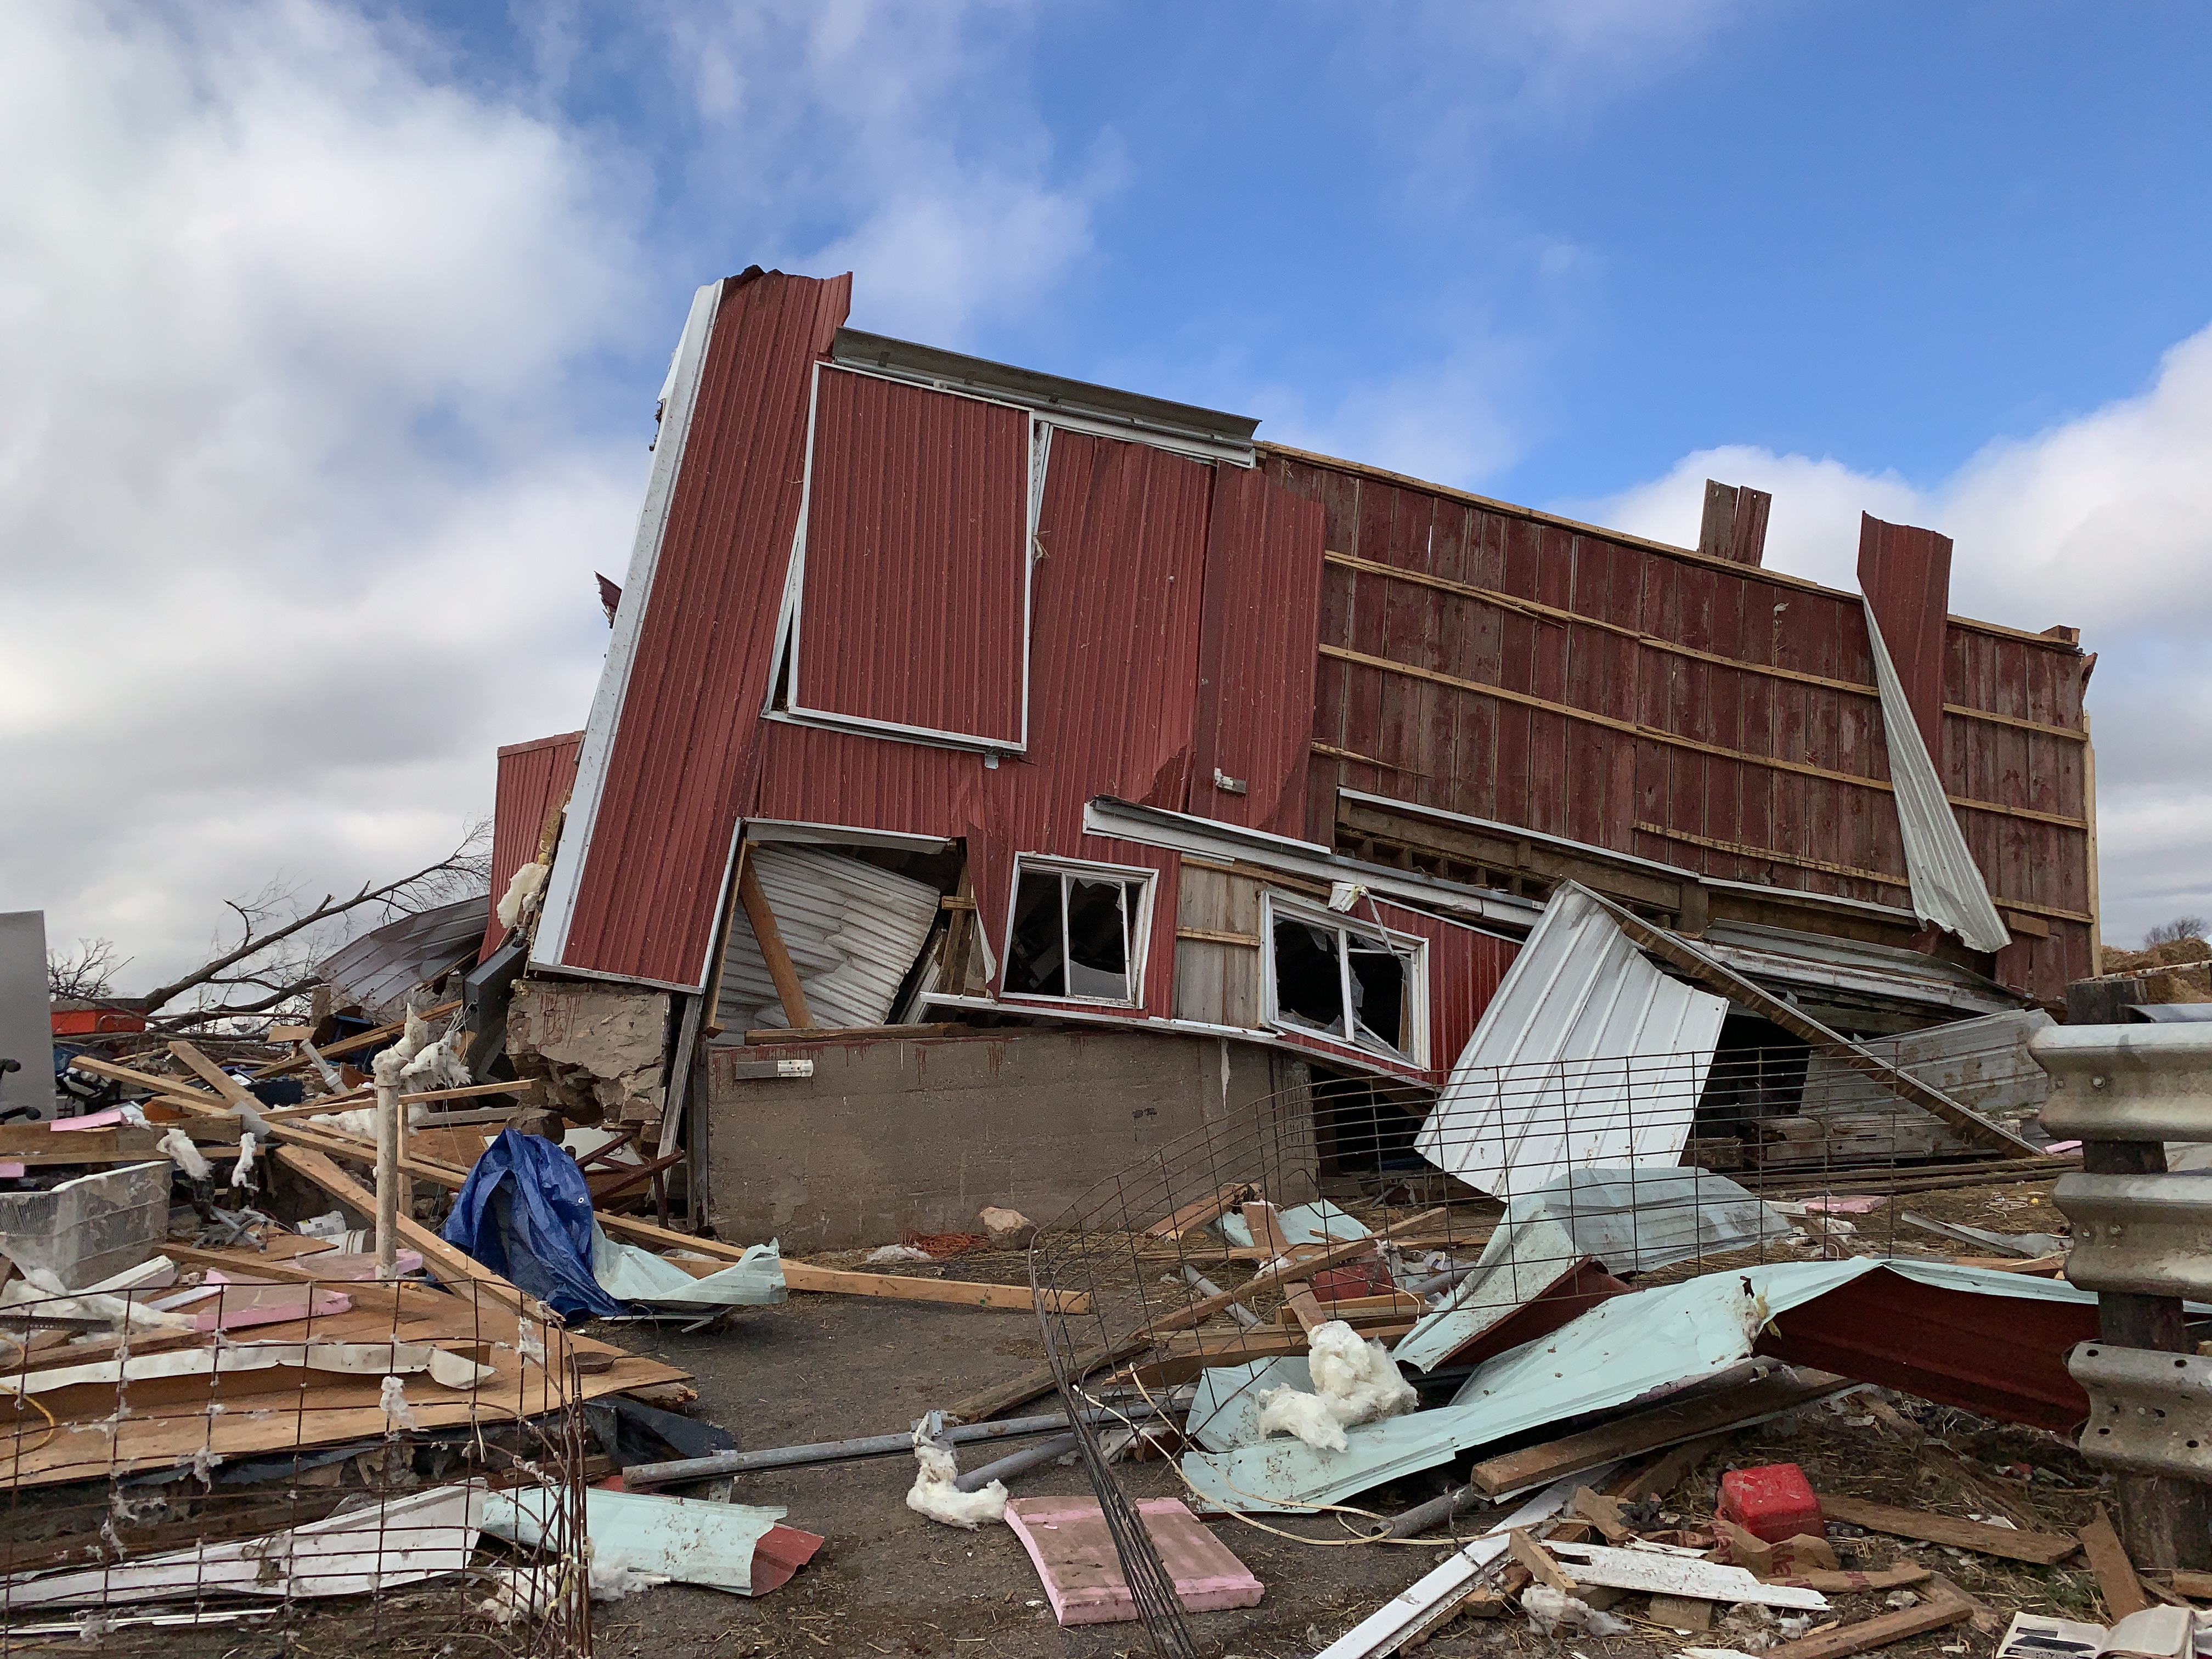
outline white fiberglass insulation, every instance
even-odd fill
[[[1542,1188],[1571,1169],[1589,1165],[1677,1164],[1729,1007],[1726,1000],[1686,986],[1654,968],[1589,892],[1569,882],[1557,889],[1483,1015],[1414,1144],[1422,1158],[1487,1194],[1509,1198]]]

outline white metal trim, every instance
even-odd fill
[[[763,703],[763,717],[879,738],[910,741],[988,754],[1026,753],[1030,696],[1030,662],[1036,524],[1042,495],[1043,467],[1037,452],[1037,416],[1025,405],[836,363],[817,362],[811,386],[805,460],[799,516],[779,622],[778,648],[772,656]],[[948,731],[809,707],[801,702],[805,556],[811,520],[811,488],[817,459],[819,390],[823,372],[837,372],[899,384],[1011,410],[1029,418],[1030,437],[1026,531],[1022,549],[1023,593],[1018,724],[1015,738]],[[774,707],[777,675],[787,651],[789,668],[787,705],[780,709]]]
[[[636,527],[623,593],[579,756],[562,846],[555,862],[530,960],[537,965],[574,969],[564,958],[580,882],[592,842],[612,744],[628,690],[675,487],[688,445],[689,434],[722,286],[718,280],[696,289],[672,362],[648,480]]]
[[[1401,933],[1376,922],[1357,920],[1296,896],[1263,887],[1261,893],[1261,1017],[1270,1029],[1367,1055],[1377,1052],[1358,1041],[1353,1033],[1355,1019],[1350,996],[1348,957],[1340,944],[1338,962],[1347,1032],[1341,1038],[1284,1018],[1279,1011],[1273,948],[1274,920],[1279,911],[1301,922],[1344,933],[1357,932],[1382,936],[1395,951],[1401,948],[1413,958],[1407,994],[1413,1013],[1413,1024],[1417,1051],[1400,1061],[1425,1072],[1431,1070],[1429,941],[1418,936]]]
[[[1010,872],[1004,933],[1010,953],[1015,908],[1024,870],[1088,877],[1104,876],[1142,883],[1141,920],[1135,923],[1124,913],[1124,949],[1131,995],[1123,999],[1006,992],[1001,985],[999,1000],[1001,1004],[1015,1005],[1071,1003],[1088,1006],[1141,1010],[1145,1007],[1146,973],[1159,871],[1142,866],[1129,866],[1072,859],[1051,854],[1017,853]],[[1061,887],[1061,942],[1064,981],[1067,976],[1066,890],[1064,879]]]

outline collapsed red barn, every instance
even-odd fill
[[[960,1228],[988,1201],[1040,1212],[1133,1155],[1255,1097],[1314,1090],[1321,1154],[1350,1168],[1400,1153],[1557,883],[1572,879],[1675,930],[1850,1036],[1888,1035],[2055,1000],[2094,960],[2094,791],[2079,639],[1948,617],[1948,540],[1867,520],[1859,567],[1867,600],[1760,568],[1766,497],[1711,485],[1701,549],[1677,549],[1255,440],[1255,421],[991,363],[846,327],[852,283],[752,270],[699,290],[665,389],[654,464],[603,677],[584,732],[501,750],[496,882],[533,858],[568,798],[523,985],[592,984],[664,1000],[669,1083],[639,1097],[691,1145],[696,1193],[728,1237],[781,1236],[800,1249]],[[1972,867],[1948,872],[1995,904],[1990,927],[1936,923],[1905,840],[1928,817],[1887,741],[1870,609]]]

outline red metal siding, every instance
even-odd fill
[[[1943,714],[1951,540],[1927,529],[1889,524],[1863,514],[1857,571],[1860,586],[1874,614],[1928,750],[1941,769],[1943,758]]]
[[[1724,878],[1904,906],[1909,893],[1861,599],[1771,572],[1710,560],[1325,458],[1262,448],[1267,476],[1321,509],[1326,542],[1306,836],[1334,841],[1337,789],[1347,787],[1553,833]],[[2080,699],[2086,659],[2071,641],[1948,618],[1943,636],[1946,682],[1935,701],[2004,717],[1944,714],[1946,741],[1932,747],[1960,806],[1960,821],[2001,908],[2028,908],[2051,928],[2000,956],[2001,977],[2048,999],[2088,969],[2088,883]]]
[[[759,729],[748,815],[965,837],[981,923],[1000,963],[1012,857],[1025,851],[1160,870],[1146,981],[1146,1012],[1159,1018],[1172,1012],[1174,855],[1082,833],[1083,807],[1100,793],[1179,809],[1188,787],[1195,705],[1195,664],[1206,547],[1211,468],[1151,447],[1063,430],[1054,433],[1037,531],[1043,553],[1034,571],[1029,750],[990,768],[974,752],[766,721]]]
[[[815,411],[795,702],[805,708],[1018,744],[1021,740],[1030,420],[1027,411],[826,367],[820,373]]]
[[[824,281],[769,273],[725,283],[625,696],[615,731],[562,962],[581,971],[680,986],[699,986],[737,816],[746,750],[764,697],[780,600],[799,508],[811,372],[849,308],[850,276]]]
[[[1323,514],[1317,504],[1301,499],[1255,471],[1221,465],[1214,472],[1210,541],[1206,559],[1194,750],[1188,810],[1220,821],[1296,836],[1304,833],[1307,768],[1312,738],[1313,652],[1322,576]],[[1216,787],[1216,772],[1245,783],[1243,794]]]
[[[479,959],[489,955],[505,937],[496,918],[496,908],[516,870],[536,857],[545,821],[553,809],[566,800],[574,784],[583,732],[574,732],[498,749],[490,877],[489,914]]]

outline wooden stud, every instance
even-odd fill
[[[793,1030],[812,1030],[815,1025],[799,978],[785,945],[775,917],[760,886],[751,860],[743,859],[739,878],[739,895],[758,946],[773,981],[787,1022]]]

